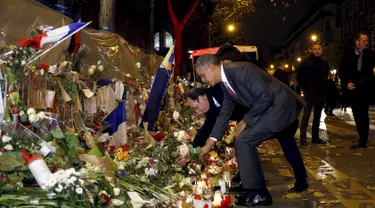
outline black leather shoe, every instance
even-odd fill
[[[267,192],[269,191],[262,191],[266,193],[261,193],[257,191],[253,191],[255,192],[248,192],[240,197],[236,199],[235,204],[239,206],[264,206],[271,205],[272,203],[272,196]]]
[[[326,141],[323,140],[319,138],[314,138],[316,139],[312,139],[312,143],[315,144],[326,144]]]
[[[299,180],[295,182],[294,186],[290,189],[288,190],[291,192],[302,192],[308,189],[308,184],[307,180]]]
[[[356,143],[349,147],[352,149],[365,148],[367,148],[367,145],[365,144],[363,144],[359,142]]]

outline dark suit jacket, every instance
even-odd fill
[[[295,121],[298,117],[301,110],[304,105],[304,100],[289,87],[275,78],[270,74],[251,63],[245,62],[236,62],[224,65],[224,71],[229,83],[237,95],[236,98],[232,97],[223,85],[224,97],[223,106],[217,120],[211,136],[221,141],[236,103],[238,103],[250,108],[250,110],[244,115],[243,119],[249,128],[262,127],[259,129],[264,129],[274,133],[277,133],[284,129]]]
[[[210,107],[209,111],[205,113],[205,117],[206,117],[204,124],[201,129],[199,129],[197,134],[194,139],[192,143],[193,147],[203,147],[206,143],[206,142],[212,131],[216,122],[218,116],[223,105],[223,101],[224,97],[223,92],[221,86],[221,84],[218,84],[213,87],[209,88],[206,94]],[[241,121],[245,113],[249,111],[249,108],[246,107],[239,104],[236,104],[234,112],[231,117],[231,120],[237,121]],[[214,101],[214,99],[217,101],[220,106],[217,106]]]
[[[325,101],[326,85],[327,81],[329,72],[329,63],[320,57],[315,57],[314,55],[310,55],[307,59],[302,62],[297,71],[297,81],[303,90],[305,100],[309,103],[314,103],[318,101]]]

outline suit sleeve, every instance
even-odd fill
[[[341,80],[341,81],[344,86],[342,87],[346,87],[346,85],[351,81],[348,78],[348,70],[347,66],[348,66],[347,60],[348,60],[346,56],[344,55],[342,59],[341,60],[339,67],[339,77]]]
[[[215,111],[207,115],[206,119],[203,126],[202,127],[198,132],[194,139],[193,143],[192,144],[194,148],[197,147],[202,147],[204,146],[214,127],[217,119],[217,117],[220,111],[219,109],[215,109]]]
[[[220,141],[226,130],[230,119],[234,108],[236,103],[229,97],[228,93],[224,93],[223,107],[222,107],[219,115],[217,119],[214,127],[212,132],[210,136]]]
[[[237,80],[240,80],[242,86],[244,86],[246,90],[249,94],[254,100],[253,104],[248,112],[244,115],[243,119],[246,124],[250,127],[254,126],[257,121],[272,104],[273,102],[272,93],[271,93],[262,76],[266,76],[262,74],[262,73],[255,69],[251,69],[244,67],[242,71],[238,70],[237,74]]]

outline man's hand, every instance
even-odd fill
[[[235,126],[234,130],[234,134],[236,138],[237,139],[238,139],[243,131],[246,127],[246,123],[242,120]]]
[[[180,156],[182,157],[178,157],[176,160],[176,163],[180,165],[184,165],[190,161],[191,160],[184,157]]]
[[[356,88],[354,83],[348,83],[347,86],[348,89],[351,90],[355,89]]]
[[[199,153],[199,158],[203,163],[205,159],[205,157],[210,151],[212,147],[215,143],[215,141],[211,139],[208,139],[208,140],[205,146],[201,148],[200,155]]]

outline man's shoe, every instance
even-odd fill
[[[319,138],[314,138],[316,139],[312,139],[312,143],[315,144],[326,144],[326,141],[323,140]]]
[[[266,193],[262,193],[262,194],[258,191],[248,191],[240,197],[237,198],[235,202],[236,205],[241,206],[264,206],[271,205],[272,203],[272,196],[267,192],[269,191],[262,191]]]
[[[367,144],[363,144],[359,142],[356,143],[351,146],[350,145],[350,149],[366,148],[367,148]]]
[[[307,180],[297,180],[294,185],[291,189],[288,190],[291,192],[302,192],[308,189],[308,184]]]

